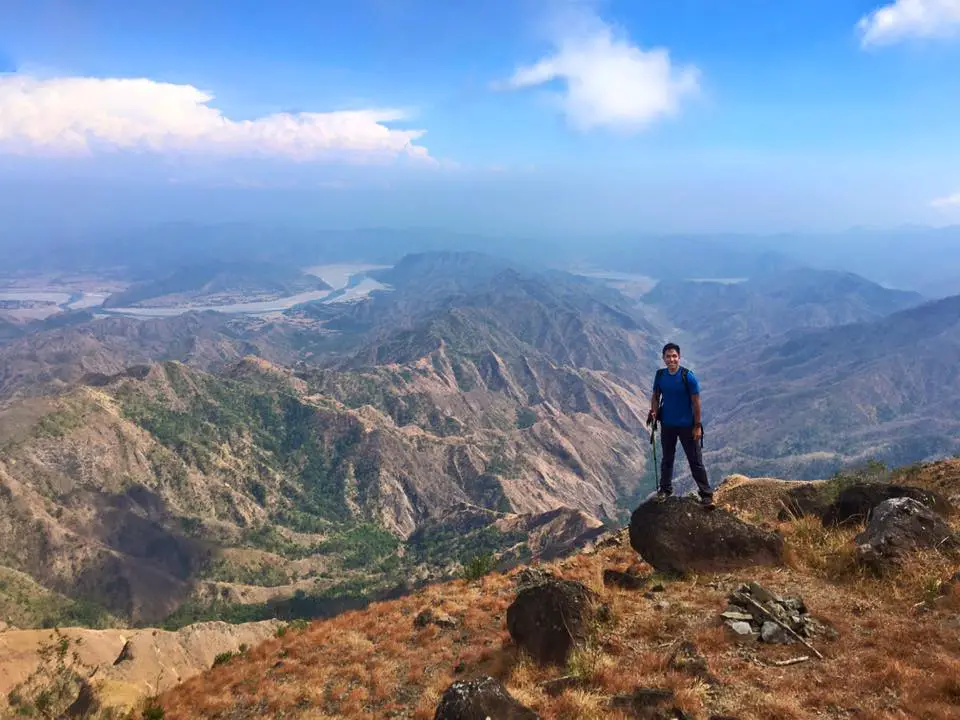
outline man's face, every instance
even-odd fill
[[[675,349],[670,349],[663,354],[663,359],[669,371],[674,372],[679,368],[680,359],[680,355]]]

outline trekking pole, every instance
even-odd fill
[[[659,469],[657,459],[657,450],[655,438],[657,426],[657,419],[655,418],[651,427],[650,440],[652,447],[654,464],[655,470],[656,490],[659,491],[660,487]]]

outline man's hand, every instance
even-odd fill
[[[698,424],[694,426],[693,433],[693,437],[695,441],[699,441],[702,438],[703,432],[702,426]]]
[[[655,414],[653,410],[650,410],[647,417],[646,424],[648,427],[652,425],[655,419]]]

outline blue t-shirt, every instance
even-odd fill
[[[655,378],[654,391],[658,384],[662,399],[660,422],[665,426],[676,427],[692,427],[694,423],[693,409],[691,396],[700,394],[699,382],[691,369],[687,371],[687,382],[689,386],[689,395],[684,383],[680,369],[673,375],[665,368],[660,375],[659,384]]]

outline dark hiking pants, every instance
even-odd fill
[[[713,496],[703,461],[700,443],[694,440],[692,427],[675,427],[661,426],[661,434],[662,452],[660,490],[667,493],[672,493],[672,483],[677,442],[681,443],[690,467],[691,473],[697,485],[701,497]]]

